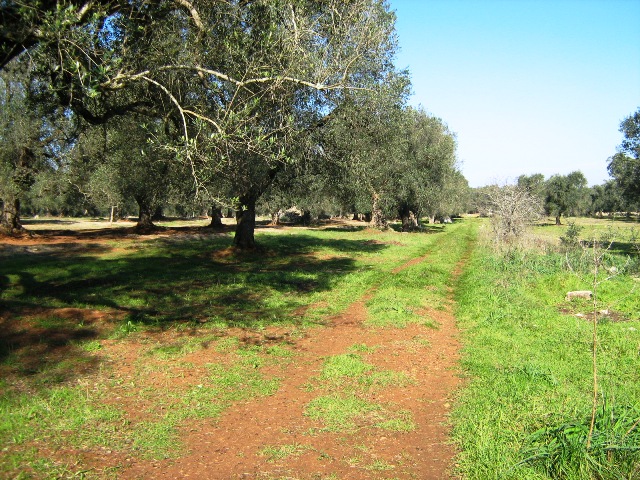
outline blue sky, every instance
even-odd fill
[[[640,0],[389,0],[397,16],[396,25],[400,48],[395,65],[410,70],[414,92],[409,103],[423,106],[429,113],[442,118],[458,137],[458,154],[463,172],[472,187],[515,180],[521,174],[543,173],[546,177],[581,170],[591,185],[600,184],[609,178],[606,170],[607,158],[614,154],[622,136],[618,130],[620,122],[640,107]]]

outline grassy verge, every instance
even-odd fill
[[[500,255],[480,246],[474,253],[458,290],[458,318],[464,334],[463,366],[468,376],[467,385],[458,399],[454,414],[455,438],[461,449],[458,461],[460,475],[470,479],[539,479],[543,478],[598,479],[640,478],[640,296],[638,292],[638,258],[624,256],[631,248],[607,252],[600,267],[597,303],[599,313],[597,363],[599,374],[598,398],[599,403],[592,445],[586,448],[590,420],[593,386],[592,369],[592,325],[589,316],[593,309],[593,302],[564,300],[568,290],[593,290],[593,278],[590,251],[563,252],[513,251]],[[607,265],[616,266],[616,270],[607,269]],[[598,229],[592,225],[590,235]]]

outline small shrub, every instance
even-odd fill
[[[574,249],[580,247],[580,243],[579,236],[583,228],[574,222],[569,222],[567,229],[564,235],[560,236],[561,245],[567,249]]]

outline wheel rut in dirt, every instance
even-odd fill
[[[119,478],[190,478],[217,479],[373,479],[377,478],[428,479],[449,478],[455,450],[448,436],[449,428],[447,422],[452,395],[460,383],[457,367],[460,345],[453,311],[453,289],[449,289],[446,308],[425,311],[437,328],[413,323],[403,328],[372,327],[367,325],[367,301],[377,293],[375,285],[344,311],[331,319],[326,326],[308,330],[305,336],[294,343],[296,357],[282,369],[274,365],[269,373],[281,379],[279,389],[275,394],[240,403],[227,410],[215,421],[192,421],[181,429],[183,443],[188,453],[179,458],[159,461],[135,461],[123,466]],[[413,380],[407,384],[387,387],[367,394],[369,400],[410,414],[415,427],[409,431],[387,431],[364,423],[346,431],[333,431],[323,428],[323,424],[305,414],[307,406],[320,394],[316,384],[324,362],[328,357],[348,353],[355,344],[371,347],[365,359],[378,369],[405,373]],[[293,453],[282,458],[274,458],[265,452],[277,446],[288,446]],[[429,253],[393,269],[393,275],[430,258]],[[468,255],[465,254],[452,271],[452,284],[460,273]]]

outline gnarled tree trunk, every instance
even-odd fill
[[[402,224],[402,231],[407,232],[412,231],[418,229],[419,225],[418,223],[417,216],[411,211],[409,207],[405,205],[400,208],[399,212]]]
[[[280,225],[280,217],[282,214],[282,210],[277,210],[279,211],[273,212],[271,214],[271,220],[270,225],[276,226]]]
[[[20,202],[18,198],[7,200],[0,200],[0,229],[3,233],[11,235],[23,232],[25,230],[20,221]]]
[[[153,209],[144,198],[138,197],[136,201],[139,207],[139,216],[138,221],[135,228],[138,232],[143,233],[147,233],[153,231],[157,229],[156,225],[153,224],[152,218],[154,213]]]
[[[561,216],[560,214],[558,215],[556,215],[555,220],[555,224],[557,225],[561,225],[561,219],[560,221]]]
[[[388,228],[388,224],[386,218],[379,205],[380,196],[377,193],[373,195],[372,202],[372,208],[370,224],[373,228],[375,228],[384,230]]]
[[[237,224],[233,243],[235,247],[242,249],[252,249],[256,247],[254,234],[255,230],[255,221],[256,213],[255,208],[256,198],[250,196],[240,197],[240,206],[236,213],[236,218]]]
[[[215,228],[220,228],[223,226],[222,219],[223,215],[222,212],[222,208],[218,205],[214,204],[212,206],[210,227]]]

